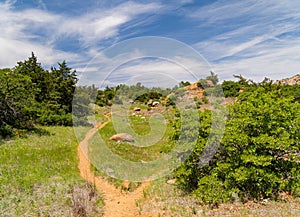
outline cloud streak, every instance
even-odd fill
[[[194,45],[200,52],[212,62],[218,74],[225,79],[232,78],[232,74],[241,74],[259,80],[266,76],[275,79],[281,78],[283,73],[290,75],[294,74],[299,71],[299,57],[298,52],[299,48],[300,10],[300,2],[291,0],[282,2],[278,0],[272,1],[264,1],[253,0],[249,1],[219,1],[213,4],[199,9],[188,15],[191,18],[199,22],[198,28],[205,28],[206,25],[212,25],[218,28],[223,28],[222,32],[206,40],[200,41]]]
[[[157,3],[153,3],[145,4],[130,2],[123,3],[111,9],[99,8],[86,14],[82,14],[78,16],[70,16],[38,9],[15,10],[13,1],[7,1],[0,4],[0,27],[1,31],[0,36],[0,44],[1,48],[0,53],[0,67],[12,67],[16,62],[25,58],[33,51],[37,53],[41,61],[48,65],[50,60],[54,60],[58,61],[64,54],[66,58],[71,57],[72,62],[81,58],[81,62],[88,61],[87,59],[92,58],[85,55],[89,53],[88,49],[95,49],[103,40],[113,39],[118,36],[121,26],[132,21],[140,15],[155,10],[159,10],[161,6]],[[76,46],[78,51],[81,50],[82,56],[73,51],[69,51],[56,44],[59,42],[63,43],[72,41]],[[42,6],[43,1],[38,2]]]
[[[108,10],[103,10],[99,9],[82,16],[78,17],[73,17],[67,18],[59,28],[58,35],[77,35],[82,43],[87,46],[93,45],[97,42],[114,36],[118,35],[121,26],[131,21],[139,15],[160,9],[161,7],[158,3],[143,4],[128,2],[120,5],[112,9]]]
[[[177,39],[179,38],[196,49],[212,64],[215,71],[223,79],[232,79],[232,74],[241,74],[259,80],[266,76],[275,79],[292,75],[299,72],[300,24],[300,4],[299,0],[273,1],[252,0],[244,1],[231,0],[203,1],[177,0],[171,5],[162,0],[150,1],[107,1],[95,2],[90,0],[83,3],[77,2],[75,8],[65,8],[73,5],[71,1],[53,1],[46,4],[43,0],[35,0],[35,4],[20,6],[18,1],[10,1],[0,2],[0,68],[14,66],[17,61],[27,58],[32,50],[47,67],[58,61],[65,59],[74,67],[91,74],[95,67],[91,66],[85,67],[92,58],[105,48],[115,43],[132,37],[149,35],[168,36]],[[153,69],[173,70],[177,76],[181,79],[179,71],[169,64],[152,61],[144,64],[145,71]],[[136,65],[123,72],[128,74],[141,69]],[[99,61],[109,64],[109,58],[105,57]]]

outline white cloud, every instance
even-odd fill
[[[292,0],[282,1],[277,0],[273,1],[264,1],[252,0],[250,1],[220,1],[191,13],[189,16],[198,21],[201,27],[208,25],[225,29],[220,33],[204,41],[200,41],[194,45],[210,62],[212,62],[217,73],[224,79],[232,79],[232,74],[242,74],[257,81],[262,80],[265,76],[275,80],[284,77],[292,75],[299,72],[300,66],[299,45],[300,39],[299,35],[300,23],[300,2]],[[226,29],[226,25],[231,27]]]
[[[63,59],[70,58],[70,61],[83,61],[89,59],[86,55],[90,52],[83,52],[77,55],[62,51],[56,48],[57,40],[69,40],[71,37],[73,41],[77,41],[77,47],[82,48],[81,46],[93,49],[103,40],[110,38],[117,37],[121,26],[127,24],[139,15],[148,12],[157,10],[161,7],[158,3],[143,4],[128,2],[122,4],[116,7],[109,9],[101,8],[79,16],[73,17],[38,9],[30,9],[18,11],[13,8],[14,1],[7,1],[0,4],[0,43],[1,47],[0,54],[0,67],[12,67],[17,62],[29,56],[31,51],[35,52],[43,64],[52,64]],[[42,0],[39,0],[39,4],[45,8]]]
[[[84,76],[82,76],[81,84],[94,84],[99,85],[104,80],[109,80],[110,82],[117,83],[137,82],[137,78],[144,82],[149,86],[173,86],[181,81],[187,81],[194,82],[209,75],[212,68],[206,60],[199,53],[189,46],[173,39],[170,39],[162,37],[142,37],[121,42],[103,51],[98,56],[95,51],[91,52],[97,56],[87,65],[88,70],[84,71]]]
[[[41,9],[14,10],[14,1],[7,1],[0,3],[0,67],[13,67],[17,61],[27,58],[31,51],[35,52],[42,63],[48,66],[64,59],[73,62],[71,67],[77,67],[79,72],[86,71],[88,79],[93,77],[93,72],[101,71],[102,64],[109,64],[111,60],[105,56],[98,56],[95,64],[86,64],[107,45],[107,41],[116,42],[123,38],[123,33],[133,36],[145,30],[137,27],[157,20],[151,16],[146,19],[140,19],[142,14],[157,14],[165,12],[171,12],[183,5],[192,1],[188,0],[177,0],[172,6],[154,1],[154,3],[141,3],[129,1],[124,2],[114,7],[106,8],[102,6],[86,13],[79,14],[72,16],[61,13],[48,11],[44,0],[36,0]],[[279,73],[293,74],[300,71],[300,59],[299,55],[300,45],[299,31],[300,27],[300,2],[296,0],[285,0],[264,1],[258,0],[240,1],[234,0],[230,1],[222,0],[199,8],[192,12],[189,7],[181,8],[180,11],[188,10],[186,14],[193,24],[197,23],[195,29],[196,35],[206,31],[213,31],[212,37],[198,42],[193,46],[212,64],[215,71],[224,79],[232,78],[232,74],[238,74],[249,73],[248,77],[254,77],[258,80],[266,76],[276,79],[283,76]],[[123,69],[123,73],[134,77],[141,71],[150,73],[152,71],[170,72],[179,80],[191,80],[182,76],[182,69],[178,65],[169,63],[165,61],[152,62],[133,65],[127,65],[127,69]],[[204,75],[209,72],[205,69],[199,69],[199,65],[195,64],[191,58],[175,57],[186,65],[196,70],[203,70]],[[63,51],[60,45],[70,41],[75,44],[77,51],[69,52]],[[187,35],[189,31],[178,33]],[[142,55],[132,54],[132,58]],[[182,30],[174,28],[174,32]],[[124,61],[131,58],[125,56]]]
[[[35,43],[26,41],[21,41],[13,39],[4,39],[0,37],[1,56],[0,61],[0,67],[3,68],[7,67],[9,68],[15,66],[17,62],[28,58],[33,51],[39,60],[44,66],[48,67],[61,61],[66,59],[75,61],[82,58],[78,55],[73,53],[65,52],[58,50],[52,49],[52,48]]]
[[[242,19],[244,19],[242,23],[246,22],[257,21],[259,20],[270,24],[276,21],[282,20],[289,17],[299,17],[299,10],[300,2],[296,0],[288,0],[284,1],[278,0],[269,1],[255,0],[242,1],[234,0],[230,1],[224,0],[220,0],[207,6],[202,7],[198,9],[193,12],[189,12],[187,15],[200,21],[205,21],[204,23],[200,22],[202,25],[209,24],[223,23],[229,20],[233,22],[237,22]]]
[[[161,7],[158,3],[145,4],[141,4],[137,3],[127,2],[109,10],[98,9],[93,12],[83,15],[79,17],[73,17],[67,18],[59,28],[58,35],[77,35],[81,41],[85,46],[89,46],[104,39],[115,36],[118,34],[120,26],[132,20],[137,16],[141,14],[155,11],[160,9]]]
[[[214,66],[217,73],[224,79],[231,79],[233,74],[241,74],[249,78],[253,79],[257,81],[261,81],[264,77],[268,77],[274,80],[280,79],[284,77],[288,77],[293,75],[299,73],[300,65],[300,39],[291,39],[288,41],[274,41],[270,42],[271,47],[267,44],[261,44],[253,47],[236,59],[229,59],[222,61],[218,63]]]
[[[204,60],[195,60],[191,58],[175,56],[172,60],[160,58],[150,58],[145,56],[144,58],[131,59],[127,57],[129,61],[124,62],[124,64],[115,69],[109,73],[107,73],[108,77],[102,77],[103,73],[95,73],[97,72],[96,68],[90,68],[93,70],[88,70],[88,73],[85,73],[85,78],[84,82],[91,84],[101,85],[104,80],[111,84],[125,83],[130,85],[139,82],[147,86],[166,87],[173,87],[181,81],[186,81],[195,82],[202,78],[208,76],[211,69],[210,65]],[[101,67],[105,66],[102,62]],[[90,76],[87,74],[90,73]]]
[[[78,59],[77,55],[55,49],[49,45],[46,38],[37,40],[38,36],[33,31],[42,27],[46,30],[50,26],[59,21],[60,17],[41,10],[32,9],[21,11],[14,11],[12,6],[13,2],[7,1],[4,3],[0,3],[0,11],[1,15],[0,20],[0,48],[1,46],[0,55],[0,67],[12,67],[19,61],[26,59],[32,51],[36,54],[41,62],[47,66],[54,64],[57,62],[67,58],[74,59]]]

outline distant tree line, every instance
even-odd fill
[[[254,82],[253,80],[245,78],[241,75],[234,75],[234,78],[238,79],[237,81],[227,80],[224,81],[220,84],[213,82],[213,85],[209,86],[201,85],[199,84],[206,84],[212,77],[214,81],[218,81],[217,75],[213,74],[205,79],[199,79],[198,86],[205,88],[204,95],[208,96],[212,93],[216,93],[215,88],[223,91],[222,95],[227,98],[227,97],[231,97],[236,98],[244,92],[248,92],[249,93],[255,91],[259,87],[263,87],[267,91],[277,90],[280,96],[287,97],[293,97],[293,101],[300,101],[300,84],[290,85],[281,85],[280,83],[276,83],[268,78],[263,79],[263,81],[259,82]]]
[[[165,89],[157,87],[149,88],[144,86],[139,82],[134,85],[130,85],[120,84],[114,87],[108,87],[108,86],[102,90],[98,90],[97,96],[96,99],[96,104],[102,107],[105,106],[110,106],[113,104],[122,104],[124,100],[125,101],[133,101],[145,104],[151,100],[155,101],[156,100],[158,101],[165,98],[171,91],[171,89]]]

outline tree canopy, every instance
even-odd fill
[[[65,61],[58,63],[59,68],[52,67],[50,71],[43,69],[33,52],[27,60],[18,62],[14,68],[10,69],[2,69],[0,72],[0,94],[1,98],[0,107],[0,135],[5,136],[12,134],[14,129],[24,129],[32,127],[36,124],[59,125],[72,125],[72,104],[73,96],[77,79],[76,71],[67,66]]]

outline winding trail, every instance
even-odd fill
[[[106,114],[107,121],[99,125],[97,125],[86,134],[84,139],[80,143],[78,147],[78,152],[79,162],[78,167],[80,171],[80,174],[84,180],[94,184],[98,191],[102,192],[104,199],[105,206],[104,207],[104,217],[135,217],[140,216],[138,208],[136,204],[136,200],[140,199],[143,195],[143,190],[147,188],[151,184],[147,182],[143,183],[136,189],[132,192],[124,192],[117,188],[112,184],[108,182],[100,177],[94,175],[90,168],[91,165],[85,154],[87,150],[89,141],[98,130],[102,128],[111,121],[110,117]]]

